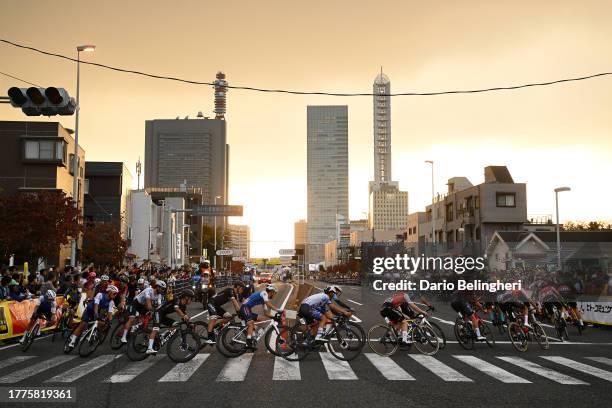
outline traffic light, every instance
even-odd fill
[[[28,116],[39,116],[70,115],[74,114],[76,107],[76,101],[68,93],[64,88],[49,87],[45,89],[37,87],[23,88],[12,87],[8,91],[9,100],[12,106],[20,108]]]

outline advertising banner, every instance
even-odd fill
[[[603,301],[601,302],[591,301],[589,302],[578,302],[578,307],[581,311],[584,321],[590,323],[594,323],[606,325],[612,325],[612,302],[607,302]]]

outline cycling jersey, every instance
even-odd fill
[[[166,326],[172,326],[175,322],[175,320],[167,316],[179,310],[183,313],[186,313],[187,308],[187,304],[181,304],[179,299],[177,298],[172,300],[164,302],[157,310],[156,322],[157,321]]]
[[[384,303],[386,303],[390,304],[393,308],[397,308],[402,306],[404,304],[408,304],[412,302],[410,298],[407,293],[398,292],[391,297],[387,299],[386,299]]]
[[[152,287],[148,287],[144,289],[136,296],[135,295],[134,302],[137,302],[141,304],[145,304],[147,299],[149,299],[153,302],[157,301],[158,295]]]
[[[209,303],[210,303],[217,307],[220,307],[227,303],[231,301],[231,298],[236,298],[233,288],[227,288],[222,291],[211,298]]]
[[[265,305],[265,304],[269,299],[267,292],[264,290],[265,291],[256,292],[248,297],[243,303],[243,307],[244,306],[251,308],[258,305]]]
[[[99,293],[94,297],[93,301],[88,304],[82,316],[82,320],[87,321],[93,320],[96,316],[94,314],[94,306],[98,304],[98,313],[105,311],[112,313],[114,308],[114,301],[110,298],[108,294],[104,293]]]
[[[318,294],[312,295],[308,297],[302,301],[302,305],[308,305],[309,307],[319,309],[324,308],[328,305],[332,303],[332,301],[326,293],[320,293]]]
[[[31,316],[31,320],[35,320],[43,316],[50,321],[57,308],[57,304],[55,300],[51,301],[47,300],[45,296],[39,296],[39,304],[37,308]]]

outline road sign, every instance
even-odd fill
[[[280,249],[279,252],[279,256],[280,254],[282,259],[282,256],[294,256],[296,253],[295,249]]]
[[[225,217],[234,216],[243,216],[243,206],[239,205],[196,205],[192,208],[191,215],[194,216],[221,216]]]
[[[236,256],[232,257],[232,260],[238,262],[243,262],[243,263],[247,261],[247,258],[245,257],[239,256]]]
[[[216,251],[216,255],[221,256],[229,256],[233,254],[233,250],[229,249],[221,249],[223,250],[218,250]]]
[[[292,260],[292,256],[280,256],[279,260],[282,262],[290,262]]]

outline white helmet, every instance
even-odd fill
[[[156,282],[158,287],[164,289],[168,288],[167,287],[166,283],[164,281],[160,280]]]
[[[95,278],[94,281],[95,285],[98,285],[101,281],[101,279],[99,278]]]
[[[145,281],[144,278],[139,278],[137,282],[139,285],[143,285]]]
[[[270,284],[268,284],[265,289],[267,290],[265,291],[270,291],[277,292],[277,291],[276,287]]]
[[[108,281],[109,281],[109,276],[105,274],[106,275],[102,275],[101,278],[101,280],[105,282]]]
[[[118,288],[114,285],[112,285],[112,284],[108,286],[106,290],[109,293],[117,293],[119,292]]]
[[[54,300],[56,297],[56,292],[52,290],[47,290],[45,294],[46,299],[49,300]]]
[[[324,289],[324,292],[328,293],[329,292],[340,295],[342,292],[341,288],[335,285],[331,285],[333,286],[329,286]]]

